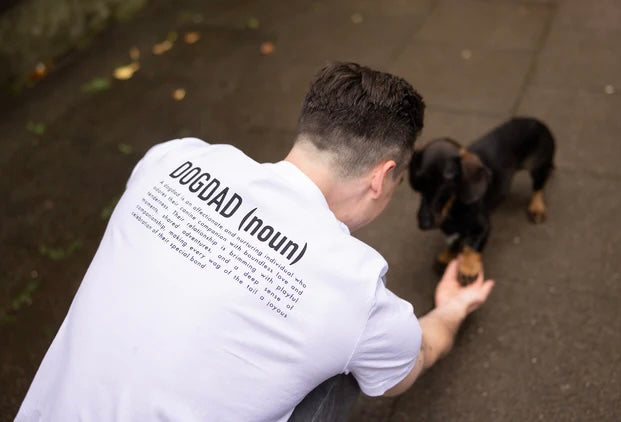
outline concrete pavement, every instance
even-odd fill
[[[530,115],[544,120],[555,134],[558,146],[555,171],[547,188],[549,220],[539,227],[528,223],[525,214],[530,182],[524,174],[516,178],[512,195],[492,217],[493,231],[485,253],[486,273],[498,282],[490,302],[467,321],[450,356],[426,373],[409,392],[395,399],[360,399],[351,421],[616,421],[621,419],[621,261],[621,216],[620,121],[617,116],[621,105],[621,3],[614,0],[526,0],[246,1],[153,0],[132,22],[107,30],[85,50],[64,59],[50,76],[16,100],[2,106],[0,156],[2,205],[0,299],[0,379],[0,420],[13,418],[37,367],[64,315],[106,225],[100,216],[114,201],[134,164],[152,144],[179,136],[194,135],[212,142],[231,142],[259,161],[278,161],[289,150],[300,102],[313,73],[328,60],[355,61],[405,77],[422,93],[428,106],[421,143],[436,136],[449,136],[466,143],[512,115]],[[390,265],[389,285],[397,294],[412,302],[418,315],[430,310],[437,276],[430,270],[433,257],[444,243],[439,233],[421,233],[415,225],[417,198],[405,183],[383,216],[357,235],[383,253]],[[128,61],[127,52],[134,45],[142,50],[141,69],[129,81],[113,81],[110,90],[84,94],[80,86]],[[150,48],[170,31],[179,32],[199,30],[203,38],[192,46],[179,41],[163,56],[152,56]],[[44,122],[46,130],[37,136],[25,130],[29,122]],[[258,46],[266,40],[275,43],[275,53],[262,57]],[[171,99],[172,90],[184,87],[187,96],[179,103]],[[249,28],[249,17],[258,18],[258,29]]]

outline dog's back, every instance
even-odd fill
[[[513,174],[520,169],[527,169],[534,176],[545,169],[549,170],[552,166],[555,147],[555,143],[551,132],[545,124],[535,118],[513,118],[495,128],[468,146],[467,149],[479,156],[482,161],[492,172],[492,179],[486,197],[486,203],[491,207],[497,205],[509,190]],[[537,190],[541,188],[534,183],[534,189]]]

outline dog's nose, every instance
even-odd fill
[[[418,224],[419,222],[419,228],[422,230],[427,230],[432,228],[434,224],[433,219],[431,216],[427,215],[419,215]]]
[[[418,220],[419,229],[424,230],[431,229],[434,225],[434,217],[429,208],[427,201],[423,197],[417,214]]]

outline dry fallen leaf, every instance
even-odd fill
[[[169,42],[174,43],[178,38],[178,33],[175,31],[170,31],[167,35],[166,40],[171,41]]]
[[[135,47],[131,47],[129,51],[129,55],[133,62],[134,61],[138,61],[140,58],[140,51],[137,47],[133,46]]]
[[[26,130],[36,135],[40,136],[44,135],[44,134],[46,130],[46,126],[44,123],[29,121],[26,126]]]
[[[42,62],[38,62],[35,67],[31,74],[31,79],[34,80],[39,80],[46,76],[49,70],[48,66],[44,63]]]
[[[184,39],[185,43],[189,44],[193,44],[200,40],[201,36],[199,32],[195,31],[191,32],[186,32],[184,35]]]
[[[269,55],[273,53],[275,49],[275,45],[271,42],[267,41],[268,42],[263,42],[260,46],[260,50],[261,54],[265,55]]]
[[[260,25],[260,23],[258,19],[256,17],[252,16],[248,18],[246,22],[246,26],[250,29],[258,29]]]
[[[133,152],[133,147],[129,144],[123,143],[119,143],[117,146],[120,153],[124,154],[125,155],[131,154],[132,150]]]
[[[186,93],[185,89],[179,88],[180,89],[175,89],[172,94],[173,99],[177,101],[179,101],[183,100],[186,94]]]
[[[163,42],[153,45],[152,50],[153,54],[158,55],[164,54],[166,52],[170,50],[173,46],[173,42],[172,42],[168,40],[163,41]]]
[[[125,80],[130,79],[133,75],[140,67],[138,62],[132,62],[131,64],[124,66],[119,67],[115,69],[113,74],[115,78],[121,80]]]
[[[87,93],[94,92],[104,91],[109,89],[111,85],[109,78],[97,77],[86,83],[81,87],[82,91]]]

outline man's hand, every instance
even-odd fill
[[[479,308],[487,299],[494,285],[494,281],[490,280],[484,281],[484,277],[482,271],[474,282],[464,286],[459,283],[457,274],[458,272],[458,260],[454,259],[448,265],[442,278],[436,288],[435,297],[436,307],[455,306],[464,310],[466,315]]]
[[[423,334],[422,345],[416,363],[410,373],[399,383],[384,394],[388,396],[394,396],[407,390],[421,373],[450,351],[453,345],[456,334],[461,324],[468,314],[477,309],[486,301],[494,285],[494,281],[490,280],[484,281],[482,272],[472,284],[464,286],[460,284],[457,277],[458,269],[458,260],[456,259],[449,263],[445,272],[436,289],[435,296],[436,307],[419,319]]]

